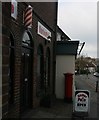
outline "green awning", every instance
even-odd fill
[[[56,55],[77,55],[78,45],[79,47],[79,41],[57,41],[56,48]]]

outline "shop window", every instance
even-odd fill
[[[22,43],[22,45],[29,46],[33,45],[32,44],[31,41],[32,43],[31,38],[32,40],[30,33],[26,31],[25,32],[23,36]]]
[[[49,88],[50,86],[50,52],[49,47],[46,52],[46,69],[45,73],[46,71],[45,78],[46,78],[45,81],[46,88]]]
[[[14,102],[14,64],[15,60],[14,49],[14,40],[12,35],[10,35],[10,41],[9,54],[9,74],[8,72],[9,78],[9,104],[13,104]]]
[[[38,58],[37,63],[37,71],[38,81],[37,79],[38,82],[36,83],[38,84],[37,88],[38,86],[37,90],[38,94],[42,94],[44,87],[44,58],[43,51],[43,47],[40,45],[38,48],[38,56],[37,60]]]

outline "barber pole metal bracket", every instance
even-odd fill
[[[24,26],[27,28],[31,28],[32,26],[32,7],[29,5],[26,9],[24,13]]]

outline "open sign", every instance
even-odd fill
[[[75,103],[74,101],[75,107],[74,105],[75,112],[85,112],[83,113],[88,112],[89,112],[89,109],[90,105],[89,107],[90,103],[89,105],[90,99],[90,92],[87,90],[76,90],[75,93]]]

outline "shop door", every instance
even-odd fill
[[[21,103],[22,107],[21,112],[23,112],[31,108],[32,104],[32,61],[31,50],[29,49],[23,48],[22,51],[22,75],[21,90]]]

